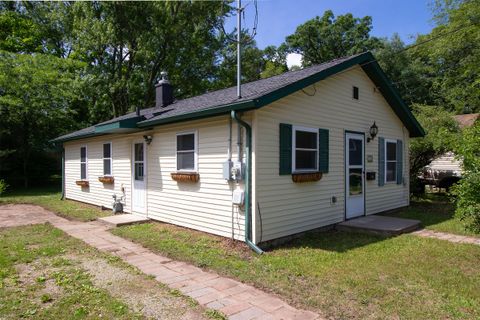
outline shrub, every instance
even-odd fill
[[[2,178],[0,181],[0,195],[4,193],[8,186],[8,185]]]
[[[466,228],[480,234],[480,123],[477,122],[475,126],[465,129],[460,137],[455,144],[454,148],[457,156],[462,160],[464,172],[463,173],[463,178],[457,185],[453,187],[452,193],[455,197],[456,209],[456,214],[461,220],[465,222]]]

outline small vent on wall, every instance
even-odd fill
[[[359,88],[355,86],[353,86],[353,99],[358,100],[359,98]]]

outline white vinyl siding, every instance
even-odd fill
[[[112,208],[112,196],[115,192],[120,197],[122,185],[126,193],[126,200],[124,210],[130,213],[131,177],[131,161],[130,163],[131,146],[126,140],[125,136],[119,135],[112,136],[111,140],[114,147],[112,150],[112,173],[114,173],[114,184],[104,184],[97,179],[104,175],[103,166],[103,144],[106,142],[100,138],[92,138],[68,142],[64,144],[65,152],[65,190],[66,198],[109,208]],[[75,182],[80,176],[80,170],[79,147],[88,145],[88,159],[87,174],[89,181],[89,188],[84,188],[77,186]]]
[[[153,139],[150,145],[146,145],[147,185],[147,214],[149,218],[227,237],[233,237],[240,240],[244,240],[244,212],[232,205],[232,193],[238,185],[227,181],[223,177],[223,164],[228,158],[229,115],[208,119],[161,126],[149,132]],[[111,208],[113,192],[119,195],[122,184],[126,191],[125,212],[131,212],[131,203],[133,143],[142,140],[145,133],[135,134],[112,135],[112,169],[115,181],[113,185],[103,184],[96,179],[103,174],[103,156],[102,151],[104,140],[97,138],[83,139],[77,142],[69,142],[65,143],[66,157],[66,198]],[[177,133],[196,132],[197,149],[197,171],[201,177],[198,183],[173,181],[171,174],[177,172]],[[80,170],[78,152],[80,145],[88,144],[89,152],[89,162],[90,188],[82,188],[75,184]],[[233,123],[233,151],[232,158],[238,158],[235,149],[237,126]],[[243,115],[243,119],[251,121],[249,113]]]
[[[345,190],[344,146],[345,131],[363,132],[367,135],[370,127],[375,120],[379,128],[379,135],[388,139],[403,139],[404,171],[405,184],[398,185],[394,183],[379,187],[377,180],[365,182],[366,212],[371,214],[408,205],[409,201],[408,178],[408,132],[376,87],[360,67],[356,67],[316,83],[316,92],[314,96],[309,96],[300,91],[279,100],[270,105],[255,111],[254,138],[255,162],[254,187],[256,191],[254,210],[261,212],[263,232],[260,236],[259,215],[256,213],[255,241],[268,240],[339,222],[344,220]],[[324,128],[329,130],[329,172],[323,175],[319,182],[293,183],[290,175],[279,175],[279,123],[283,123],[314,128]],[[376,172],[378,180],[378,143],[377,139],[365,144],[365,157],[372,155],[373,161],[364,163],[366,172]],[[358,100],[352,99],[352,86],[357,86],[362,98]],[[337,202],[332,204],[331,198],[336,196]]]

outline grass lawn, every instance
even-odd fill
[[[463,223],[458,219],[454,217],[454,206],[449,199],[444,194],[430,193],[420,197],[412,198],[410,207],[404,208],[386,214],[384,215],[403,218],[407,218],[420,220],[424,228],[432,230],[462,235],[473,236],[480,237],[480,235],[467,230],[465,230]]]
[[[39,205],[66,218],[84,221],[89,221],[94,220],[98,217],[111,215],[111,210],[103,211],[97,207],[69,200],[60,201],[61,193],[55,188],[45,188],[41,189],[16,190],[9,191],[0,197],[0,205],[13,203],[32,204]]]
[[[10,228],[0,228],[0,319],[18,319],[23,318],[46,319],[196,319],[220,319],[219,315],[198,306],[195,301],[169,289],[113,256],[102,253],[71,237],[48,224]]]
[[[261,256],[255,255],[242,245],[225,239],[166,224],[151,223],[142,225],[128,226],[114,229],[112,233],[131,239],[167,256],[213,270],[278,294],[297,306],[317,311],[328,317],[348,319],[393,319],[480,319],[480,246],[456,244],[440,240],[423,238],[412,235],[404,235],[393,238],[383,238],[379,236],[332,231],[321,233],[310,233],[301,238]]]

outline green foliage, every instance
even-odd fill
[[[458,139],[454,149],[457,156],[462,160],[464,172],[463,177],[457,185],[453,188],[452,193],[455,197],[456,205],[456,214],[464,222],[467,229],[480,234],[480,125],[478,122],[475,126],[464,129],[462,136]]]
[[[413,111],[416,117],[426,132],[425,137],[412,139],[410,145],[410,169],[411,181],[414,181],[424,166],[428,165],[435,157],[447,151],[452,150],[453,146],[453,142],[457,139],[459,130],[458,125],[454,119],[453,114],[439,107],[420,105],[413,105]]]
[[[5,192],[8,187],[8,184],[4,181],[6,180],[0,179],[0,195],[1,195]]]
[[[22,177],[26,186],[28,182],[30,161],[36,152],[41,152],[49,147],[48,140],[65,131],[77,128],[82,125],[74,122],[76,113],[82,105],[80,90],[82,86],[80,75],[83,65],[77,61],[66,59],[60,59],[50,55],[40,54],[31,55],[10,53],[5,51],[0,51],[0,87],[2,91],[0,98],[0,127],[6,129],[0,132],[0,150],[16,150],[8,157],[12,157],[11,168],[2,168],[2,170],[12,170]]]
[[[293,51],[303,54],[303,65],[307,66],[313,64],[319,64],[337,58],[367,51],[379,46],[379,39],[370,36],[370,32],[372,28],[372,19],[368,16],[361,18],[356,18],[351,14],[340,15],[336,17],[331,10],[327,10],[322,17],[318,16],[297,27],[296,32],[286,38],[286,45]]]
[[[446,9],[445,22],[434,28],[430,34],[419,36],[416,43],[431,40],[428,44],[421,45],[410,50],[411,61],[423,64],[421,71],[424,78],[429,79],[424,85],[429,92],[432,103],[457,113],[480,111],[480,80],[478,72],[480,68],[480,46],[476,45],[480,42],[480,1],[467,1],[456,4],[450,8]]]

